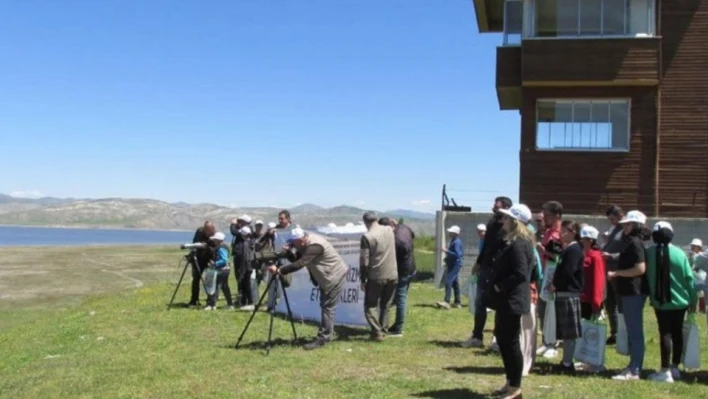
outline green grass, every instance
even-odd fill
[[[118,277],[96,281],[87,278],[82,284],[91,286],[87,293],[55,305],[38,297],[15,301],[13,306],[0,307],[0,325],[4,325],[0,337],[0,398],[179,398],[186,397],[281,398],[473,398],[482,397],[502,385],[504,380],[499,356],[479,350],[461,348],[456,344],[469,336],[473,320],[466,309],[441,311],[431,307],[443,294],[426,282],[411,285],[409,311],[405,337],[377,343],[368,342],[365,330],[339,329],[340,339],[318,351],[307,352],[287,344],[290,334],[289,323],[276,318],[274,336],[280,341],[267,358],[260,344],[267,338],[267,313],[258,314],[244,341],[245,347],[236,351],[233,346],[249,314],[222,310],[211,312],[182,309],[164,310],[171,294],[176,272],[174,251],[144,248],[137,257],[121,249],[90,248],[80,259],[102,255],[103,270],[115,270],[146,283],[142,288],[124,289],[132,281]],[[704,372],[691,374],[681,383],[663,385],[644,381],[625,383],[612,381],[603,376],[570,377],[547,374],[548,362],[540,358],[532,375],[524,379],[525,397],[562,398],[708,398],[708,375]],[[85,268],[95,271],[91,262],[77,262],[76,250],[34,249],[51,253],[46,262],[61,264],[61,269],[42,275],[42,285]],[[647,308],[645,323],[647,338],[646,368],[651,369],[658,367],[658,338],[654,317]],[[616,355],[610,348],[607,363],[610,368],[619,369],[626,364],[628,358]],[[311,337],[316,331],[316,326],[297,323],[298,336]],[[703,360],[708,354],[708,347],[705,343],[705,319],[701,319]],[[50,266],[42,266],[43,255],[36,253],[37,270],[50,270]],[[29,256],[24,250],[12,250],[13,257]],[[184,288],[178,298],[182,303],[189,295]],[[429,259],[423,254],[418,259],[419,264]],[[0,255],[8,255],[10,250],[0,250]],[[3,261],[0,271],[9,270]],[[157,268],[166,270],[162,273],[151,271]],[[429,269],[427,262],[421,269]]]

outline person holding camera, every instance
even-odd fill
[[[228,278],[230,273],[229,260],[229,249],[228,245],[224,243],[225,235],[221,232],[216,232],[210,239],[214,247],[215,247],[213,259],[208,263],[209,267],[213,267],[217,269],[216,289],[213,295],[209,295],[207,301],[207,306],[204,310],[214,310],[218,299],[218,293],[220,289],[223,293],[227,302],[227,309],[233,309],[233,303],[229,286],[228,285]]]
[[[197,229],[193,238],[193,243],[202,243],[207,246],[204,248],[199,248],[195,250],[197,264],[192,263],[192,274],[191,297],[188,306],[193,307],[199,306],[199,300],[200,284],[203,272],[212,258],[212,250],[209,246],[211,237],[215,234],[216,230],[214,224],[210,221],[206,221],[203,226]]]
[[[310,235],[301,228],[297,227],[292,230],[290,239],[284,249],[289,252],[289,259],[292,263],[279,268],[273,264],[268,267],[270,274],[276,276],[285,276],[304,268],[308,270],[313,282],[319,289],[319,295],[321,311],[320,325],[316,339],[302,347],[306,350],[313,350],[324,346],[334,338],[334,316],[340,295],[344,289],[346,276],[348,269],[347,265],[340,255],[326,238],[316,235]],[[296,255],[290,252],[291,247],[296,250]]]

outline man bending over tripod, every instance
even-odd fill
[[[212,259],[212,251],[207,244],[207,248],[196,249],[196,257],[198,265],[192,264],[192,275],[191,298],[188,305],[190,307],[199,305],[199,296],[201,277],[208,264]],[[204,225],[197,229],[193,238],[193,243],[200,243],[209,244],[210,239],[216,232],[214,224],[207,220]]]
[[[268,271],[273,275],[286,275],[305,267],[310,274],[313,284],[319,287],[320,293],[321,319],[317,338],[304,346],[305,351],[319,348],[325,345],[333,339],[334,331],[334,317],[336,306],[345,283],[345,278],[348,268],[346,264],[339,254],[329,242],[321,236],[309,235],[298,227],[292,230],[290,239],[285,249],[292,247],[297,250],[297,255],[291,258],[291,263],[278,269],[275,265],[268,266]]]

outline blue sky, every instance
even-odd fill
[[[458,202],[487,210],[495,194],[507,194],[516,200],[518,187],[519,115],[513,111],[499,111],[494,87],[496,46],[501,42],[501,35],[478,33],[471,0],[173,0],[129,1],[107,0],[11,0],[0,3],[0,149],[0,192],[29,196],[44,195],[63,197],[144,197],[170,201],[207,202],[238,206],[292,206],[303,201],[328,206],[347,204],[380,210],[402,208],[430,211],[439,207],[441,185],[447,183]]]

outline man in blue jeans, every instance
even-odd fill
[[[459,280],[459,274],[462,267],[464,252],[460,234],[461,230],[459,226],[455,225],[447,229],[447,231],[450,241],[449,247],[441,247],[442,251],[445,255],[445,265],[446,269],[445,282],[445,294],[444,301],[436,303],[441,309],[450,309],[451,295],[454,290],[454,302],[453,306],[457,308],[461,308]]]
[[[390,337],[402,337],[407,307],[407,295],[410,284],[416,273],[416,267],[414,251],[414,241],[415,235],[410,227],[402,223],[397,223],[393,220],[388,218],[381,218],[378,224],[389,226],[394,229],[397,265],[399,277],[394,298],[394,303],[396,307],[396,318],[395,322],[389,330],[387,335]]]

